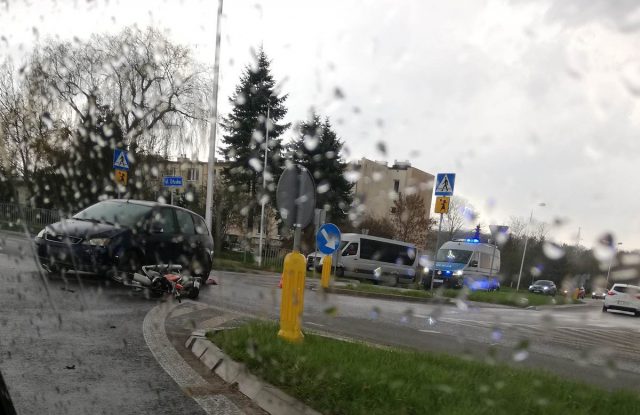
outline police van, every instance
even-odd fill
[[[500,252],[494,244],[483,243],[477,238],[470,239],[460,239],[447,242],[438,250],[435,263],[435,275],[433,281],[435,287],[443,285],[448,288],[460,288],[465,285],[472,290],[500,290],[500,284],[499,274],[500,268]],[[427,278],[424,285],[431,280]]]

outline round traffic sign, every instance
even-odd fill
[[[298,224],[302,228],[306,227],[313,219],[315,204],[315,187],[312,176],[306,168],[298,165],[293,165],[283,171],[278,182],[276,193],[276,200],[277,206],[283,221],[289,227]]]
[[[338,227],[332,223],[328,223],[321,226],[316,235],[316,240],[317,246],[319,251],[324,254],[329,255],[338,249],[341,239],[341,233]]]

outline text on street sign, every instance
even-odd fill
[[[181,176],[167,176],[163,177],[163,186],[166,187],[179,187],[183,186],[183,177]]]

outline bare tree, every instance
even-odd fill
[[[203,73],[194,62],[188,48],[174,44],[156,29],[149,28],[144,31],[132,28],[127,28],[117,35],[95,35],[85,42],[53,42],[33,54],[31,65],[32,72],[42,83],[45,88],[54,91],[55,97],[65,103],[75,116],[83,122],[87,112],[83,110],[91,96],[95,96],[100,103],[114,108],[130,151],[134,153],[140,152],[155,153],[177,144],[176,137],[189,137],[183,130],[200,128],[205,121],[205,84]]]
[[[394,202],[394,212],[391,217],[391,221],[394,226],[394,237],[399,240],[413,243],[422,248],[426,247],[427,236],[430,225],[427,215],[427,208],[422,197],[417,194],[412,195],[400,195]]]
[[[33,179],[44,169],[50,166],[50,155],[52,151],[63,146],[62,140],[70,135],[65,123],[53,119],[52,114],[55,108],[52,102],[48,100],[36,83],[26,74],[17,77],[17,72],[10,61],[5,61],[0,67],[0,140],[6,159],[4,169],[9,175],[23,177],[31,195],[35,192]]]
[[[444,230],[449,234],[449,239],[453,239],[462,229],[468,222],[471,223],[477,221],[479,216],[472,204],[470,204],[468,200],[459,196],[453,196],[450,201],[449,209],[448,213],[444,214]]]
[[[371,216],[367,216],[362,219],[359,225],[354,231],[359,232],[366,233],[370,235],[379,237],[388,238],[393,238],[395,231],[393,223],[386,217],[378,218]]]
[[[545,222],[534,221],[532,224],[532,228],[530,231],[531,237],[540,242],[544,241],[547,237],[549,233],[549,225]]]
[[[512,237],[518,240],[523,240],[527,235],[539,242],[543,241],[547,236],[549,232],[549,225],[545,222],[534,221],[530,224],[525,218],[521,217],[511,216],[509,222],[509,229],[511,237]]]
[[[522,239],[526,236],[528,226],[527,222],[524,218],[515,216],[511,216],[509,220],[509,230],[511,237],[518,239]]]

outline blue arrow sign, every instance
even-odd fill
[[[317,246],[319,251],[324,254],[329,255],[336,251],[340,245],[341,233],[338,227],[332,223],[328,223],[321,226],[317,233],[316,238]]]
[[[454,191],[455,177],[455,173],[438,173],[436,181],[435,194],[437,196],[452,196]]]
[[[129,165],[128,154],[125,150],[115,149],[114,152],[113,164],[113,168],[117,170],[122,170],[129,171]]]
[[[166,187],[182,187],[183,185],[183,177],[181,176],[167,176],[163,177],[163,186]]]

